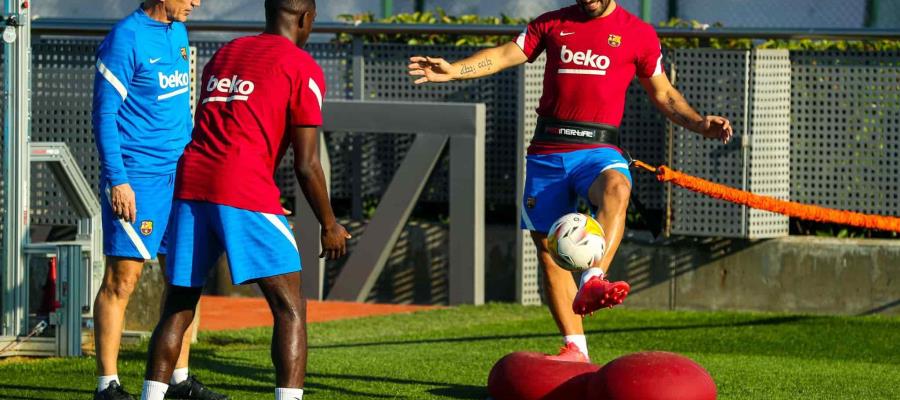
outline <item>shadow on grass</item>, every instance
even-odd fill
[[[432,386],[427,392],[434,395],[455,399],[484,399],[488,394],[484,387],[429,381],[375,376],[340,374],[326,374],[308,373],[305,389],[308,396],[320,396],[325,393],[338,394],[369,399],[398,398],[397,393],[372,393],[363,391],[348,389],[359,382],[390,383],[401,385]],[[218,381],[209,386],[224,393],[251,393],[262,396],[268,396],[274,392],[274,369],[243,365],[225,357],[220,357],[209,351],[192,352],[192,367],[199,369],[207,369],[230,377],[229,382]],[[0,384],[0,398],[14,400],[43,400],[49,398],[59,398],[59,394],[66,394],[65,398],[90,398],[94,391],[58,387]],[[23,395],[10,395],[6,393],[14,390],[31,392]],[[136,353],[132,352],[124,357],[134,360]],[[334,384],[324,384],[323,380],[333,380],[339,382]],[[412,398],[417,398],[415,394],[411,394]]]
[[[360,382],[370,382],[378,384],[391,383],[401,385],[430,386],[429,393],[456,399],[484,399],[487,394],[486,389],[482,387],[441,382],[378,376],[342,374],[328,374],[308,372],[306,376],[305,391],[310,397],[323,392],[368,398],[397,398],[397,393],[372,393],[349,389]],[[192,351],[192,368],[210,370],[222,375],[226,375],[233,379],[228,382],[218,382],[209,386],[226,393],[239,391],[267,395],[273,392],[275,375],[272,367],[263,368],[221,355],[212,350]],[[323,382],[330,380],[347,383],[327,384]],[[253,382],[250,385],[242,382]]]
[[[456,399],[483,399],[487,394],[485,387],[422,380],[395,378],[391,377],[342,374],[332,374],[310,373],[306,376],[314,381],[320,379],[326,379],[345,380],[351,382],[360,382],[389,383],[402,385],[433,386],[437,388],[428,389],[427,392],[434,394]],[[327,388],[330,390],[350,394],[358,394],[365,395],[369,397],[386,398],[396,398],[396,394],[380,394],[380,395],[349,391],[341,386],[324,385],[313,382],[307,385],[313,388]]]
[[[211,383],[210,387],[223,392],[248,392],[261,395],[269,395],[274,391],[275,375],[273,367],[261,367],[223,355],[212,349],[195,349],[191,355],[191,365],[194,370],[204,369],[230,377],[224,382],[220,381]],[[305,391],[309,396],[315,396],[317,392],[337,393],[364,398],[398,398],[395,393],[372,393],[349,389],[359,382],[388,383],[411,385],[435,386],[434,391],[439,391],[444,395],[452,398],[463,399],[483,398],[486,393],[484,389],[479,387],[446,383],[376,376],[336,374],[325,374],[308,372],[306,376]],[[325,380],[347,381],[347,384],[325,384]]]
[[[455,384],[443,382],[396,378],[380,376],[371,376],[340,374],[319,374],[314,373],[307,375],[316,378],[349,380],[355,382],[363,381],[381,383],[391,383],[405,385],[437,386],[437,388],[429,389],[428,392],[458,399],[470,399],[479,398],[483,399],[487,394],[485,388],[478,386]]]
[[[654,331],[673,331],[714,328],[732,328],[752,326],[780,325],[822,318],[813,316],[784,316],[782,317],[773,317],[733,323],[697,324],[687,325],[653,326],[586,330],[585,334],[621,334]],[[401,345],[441,343],[475,342],[514,339],[554,338],[560,335],[556,332],[540,333],[513,335],[474,336],[449,338],[372,342],[328,345],[311,345],[309,349],[320,349],[366,347]]]
[[[428,390],[428,392],[434,395],[456,399],[485,399],[489,394],[486,388],[482,387],[463,385],[455,385],[452,387],[432,389]]]
[[[92,397],[94,393],[92,390],[81,390],[68,387],[61,388],[56,387],[19,385],[0,383],[0,399],[33,400],[42,400],[63,393],[69,394],[75,397],[85,398]],[[33,397],[30,395],[13,396],[5,394],[12,390],[27,391],[34,392]]]

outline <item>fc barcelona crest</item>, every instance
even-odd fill
[[[188,55],[187,50],[184,46],[180,49],[180,53],[183,59],[186,61],[188,60]]]
[[[608,44],[612,47],[618,47],[620,46],[622,41],[622,37],[618,35],[612,34],[610,34],[608,38]]]
[[[140,229],[141,234],[145,236],[149,236],[153,231],[153,221],[151,220],[146,220],[141,222]]]

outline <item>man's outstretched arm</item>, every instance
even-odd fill
[[[479,51],[464,59],[451,63],[437,57],[415,56],[410,58],[410,63],[408,67],[410,76],[418,77],[414,83],[419,84],[429,82],[445,82],[453,80],[474,79],[494,74],[510,67],[520,65],[527,61],[527,57],[521,48],[513,42],[509,42],[503,45]]]
[[[672,86],[665,73],[648,78],[641,78],[640,82],[650,97],[655,106],[668,118],[675,123],[700,134],[707,138],[720,140],[724,143],[728,143],[733,135],[733,129],[728,119],[718,116],[701,116],[690,106],[678,90]]]

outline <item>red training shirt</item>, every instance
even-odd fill
[[[569,7],[546,13],[529,23],[526,29],[515,41],[532,63],[545,50],[547,54],[542,96],[536,113],[540,116],[564,120],[605,124],[619,127],[624,110],[626,92],[635,74],[644,79],[663,73],[660,43],[653,27],[619,6],[610,14],[601,18],[589,17],[577,4]],[[536,141],[528,149],[528,154],[545,154],[608,146],[600,144],[553,143]]]
[[[321,108],[326,88],[322,69],[309,54],[285,37],[271,34],[261,34],[257,36],[239,38],[223,46],[208,63],[198,84],[202,85],[192,139],[179,163],[175,193],[177,199],[203,201],[272,214],[283,214],[279,191],[274,180],[274,173],[291,141],[287,130],[294,126],[320,126],[322,122]]]

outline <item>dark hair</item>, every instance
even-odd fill
[[[273,21],[276,17],[278,12],[286,12],[298,15],[304,12],[314,10],[316,6],[315,0],[265,0],[265,13],[267,21]]]

